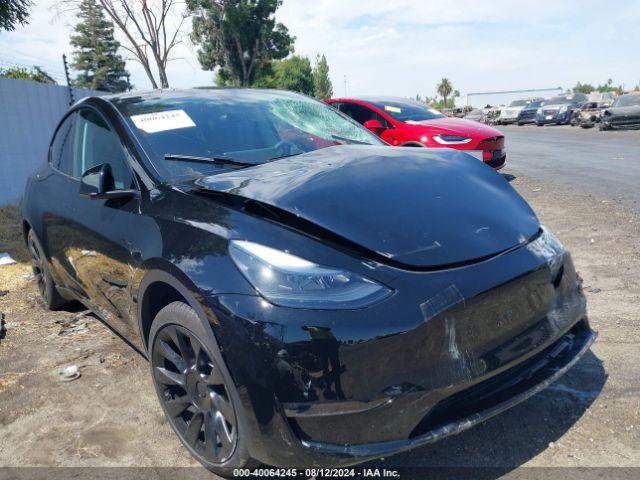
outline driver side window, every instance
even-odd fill
[[[373,120],[378,120],[384,128],[388,128],[388,122],[380,115],[376,112],[364,106],[357,104],[343,103],[337,108],[341,111],[349,116],[354,120],[363,125],[366,121]]]
[[[132,176],[127,162],[125,150],[117,136],[109,127],[100,115],[90,109],[82,109],[77,116],[73,149],[74,153],[71,176],[80,179],[85,171],[95,166],[107,163],[111,166],[116,189],[127,189],[132,187]]]

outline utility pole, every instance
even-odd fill
[[[67,59],[65,54],[62,55],[62,56],[65,74],[67,84],[69,93],[69,105],[73,105],[74,101],[73,90],[71,84],[68,67]]]

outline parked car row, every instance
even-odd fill
[[[523,109],[528,106],[532,102],[529,100],[517,100],[512,102],[508,107],[502,109],[497,119],[497,124],[506,124],[515,123],[519,121],[519,116]]]
[[[536,125],[541,126],[549,124],[555,124],[560,125],[569,124],[574,113],[578,109],[588,100],[587,94],[579,93],[572,93],[574,94],[556,96],[544,102],[542,106],[537,109],[535,119]]]
[[[598,125],[600,130],[619,129],[640,129],[640,92],[627,93],[616,98],[614,93],[610,92],[586,94],[576,92],[568,94],[559,95],[547,100],[543,99],[516,100],[506,107],[494,107],[488,106],[483,109],[475,109],[466,114],[463,118],[490,125],[503,125],[516,123],[520,126],[527,124],[534,124],[541,126],[553,124],[579,126],[583,128],[591,128]]]

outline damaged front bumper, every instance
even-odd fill
[[[581,283],[567,251],[545,230],[539,237],[524,246],[470,266],[434,272],[403,272],[379,265],[376,270],[396,292],[392,297],[368,309],[334,312],[276,307],[257,297],[245,295],[222,295],[211,298],[212,324],[241,396],[252,434],[250,450],[253,457],[267,464],[290,467],[323,466],[344,466],[413,448],[462,431],[527,399],[560,377],[586,352],[596,337],[588,323]]]
[[[636,130],[640,129],[640,116],[617,116],[615,117],[609,116],[605,117],[602,117],[602,121],[604,128],[608,129],[627,130]]]
[[[580,360],[594,342],[597,334],[590,329],[586,321],[582,321],[553,344],[532,358],[515,367],[439,402],[412,431],[408,439],[367,444],[349,445],[326,444],[310,441],[301,441],[304,447],[319,453],[356,459],[364,459],[395,454],[440,440],[446,437],[457,434],[507,410],[526,400],[546,388],[562,376]]]

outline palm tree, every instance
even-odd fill
[[[444,101],[444,106],[447,107],[447,97],[453,92],[453,87],[449,79],[443,77],[440,82],[437,86],[437,93],[443,97]]]

